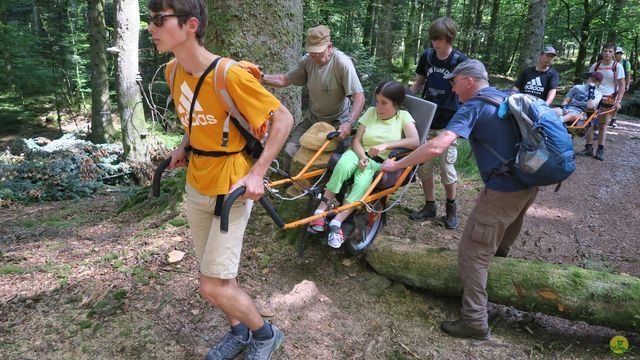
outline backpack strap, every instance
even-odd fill
[[[513,176],[513,167],[515,158],[513,159],[506,159],[498,153],[495,149],[485,142],[481,140],[478,140],[480,144],[481,144],[492,153],[495,157],[499,159],[502,163],[501,167],[492,171],[488,176],[487,181],[492,178],[504,174],[509,176]],[[504,101],[505,98],[495,94],[476,95],[474,98],[481,100],[490,104],[496,106],[496,112],[498,109]]]
[[[168,83],[169,88],[170,92],[168,96],[166,101],[165,108],[166,110],[169,106],[169,105],[173,99],[172,95],[174,90],[173,87],[177,70],[177,61],[175,58],[174,60],[167,63],[167,66],[171,68],[170,69]]]

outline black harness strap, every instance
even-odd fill
[[[203,73],[200,77],[194,91],[190,106],[189,115],[189,137],[191,134],[192,122],[192,118],[193,112],[197,97],[203,82],[206,77],[216,66],[219,61],[220,61],[221,57],[218,57],[212,61],[212,62]]]

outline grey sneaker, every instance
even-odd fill
[[[414,212],[410,214],[410,219],[414,221],[423,221],[429,218],[433,218],[436,217],[437,208],[435,202],[427,202],[423,207],[423,208]]]
[[[470,338],[483,341],[489,340],[491,336],[489,329],[484,330],[480,329],[475,329],[468,326],[460,319],[455,320],[451,321],[448,320],[441,323],[441,330],[450,335],[454,337],[461,338]]]
[[[591,144],[585,144],[585,149],[581,151],[576,153],[576,155],[581,156],[589,156],[589,157],[593,156],[593,145]]]
[[[457,204],[456,202],[452,203],[447,202],[446,205],[446,210],[445,225],[447,229],[456,229],[458,226],[457,208]]]
[[[231,331],[228,331],[223,338],[222,341],[210,349],[206,356],[205,360],[229,360],[234,358],[238,354],[244,350],[250,344],[252,340],[252,335],[250,331],[248,341],[243,341],[238,337],[232,335]]]
[[[259,341],[254,338],[251,342],[248,353],[246,355],[245,360],[269,360],[274,353],[279,350],[283,343],[285,338],[284,335],[275,325],[271,324],[271,328],[274,336],[270,339],[262,341]]]

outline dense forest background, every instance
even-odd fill
[[[355,58],[367,92],[383,78],[395,77],[407,83],[414,78],[415,62],[424,49],[430,45],[426,34],[430,21],[441,16],[451,16],[459,27],[459,34],[454,45],[465,53],[486,63],[491,75],[508,83],[523,67],[535,61],[536,53],[542,46],[553,45],[559,53],[555,66],[561,74],[561,81],[566,85],[578,81],[588,65],[594,62],[604,42],[614,42],[625,49],[635,76],[638,68],[640,0],[370,0],[290,1],[234,2],[209,0],[210,28],[207,34],[207,47],[223,55],[239,57],[261,64],[267,72],[284,72],[303,51],[304,30],[319,23],[331,27],[333,44]],[[145,0],[4,0],[0,5],[0,67],[4,76],[0,77],[0,88],[22,100],[38,97],[38,103],[52,104],[59,120],[68,112],[92,114],[90,138],[97,141],[125,141],[125,151],[138,145],[126,138],[126,124],[145,110],[143,121],[153,130],[179,132],[175,118],[159,112],[166,92],[161,67],[171,56],[156,52],[146,30],[148,15]],[[261,38],[247,38],[244,45],[237,45],[239,40],[228,41],[229,34],[243,35],[248,32],[243,23],[268,33]],[[137,63],[118,63],[125,57],[115,45],[133,40]],[[294,93],[288,102],[296,115],[300,96]],[[133,37],[123,38],[121,29],[131,29],[128,23],[135,23]],[[114,126],[111,113],[125,119],[120,127]],[[117,85],[118,79],[134,81],[137,86]],[[286,54],[287,62],[274,60],[276,54]],[[138,154],[137,158],[145,160],[145,156]]]

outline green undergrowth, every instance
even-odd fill
[[[156,198],[152,196],[150,187],[136,187],[131,189],[128,194],[127,199],[117,212],[120,214],[126,212],[133,212],[141,214],[145,217],[163,214],[176,211],[183,200],[186,177],[186,173],[185,169],[179,169],[174,171],[171,175],[163,178],[160,184],[160,195]]]

